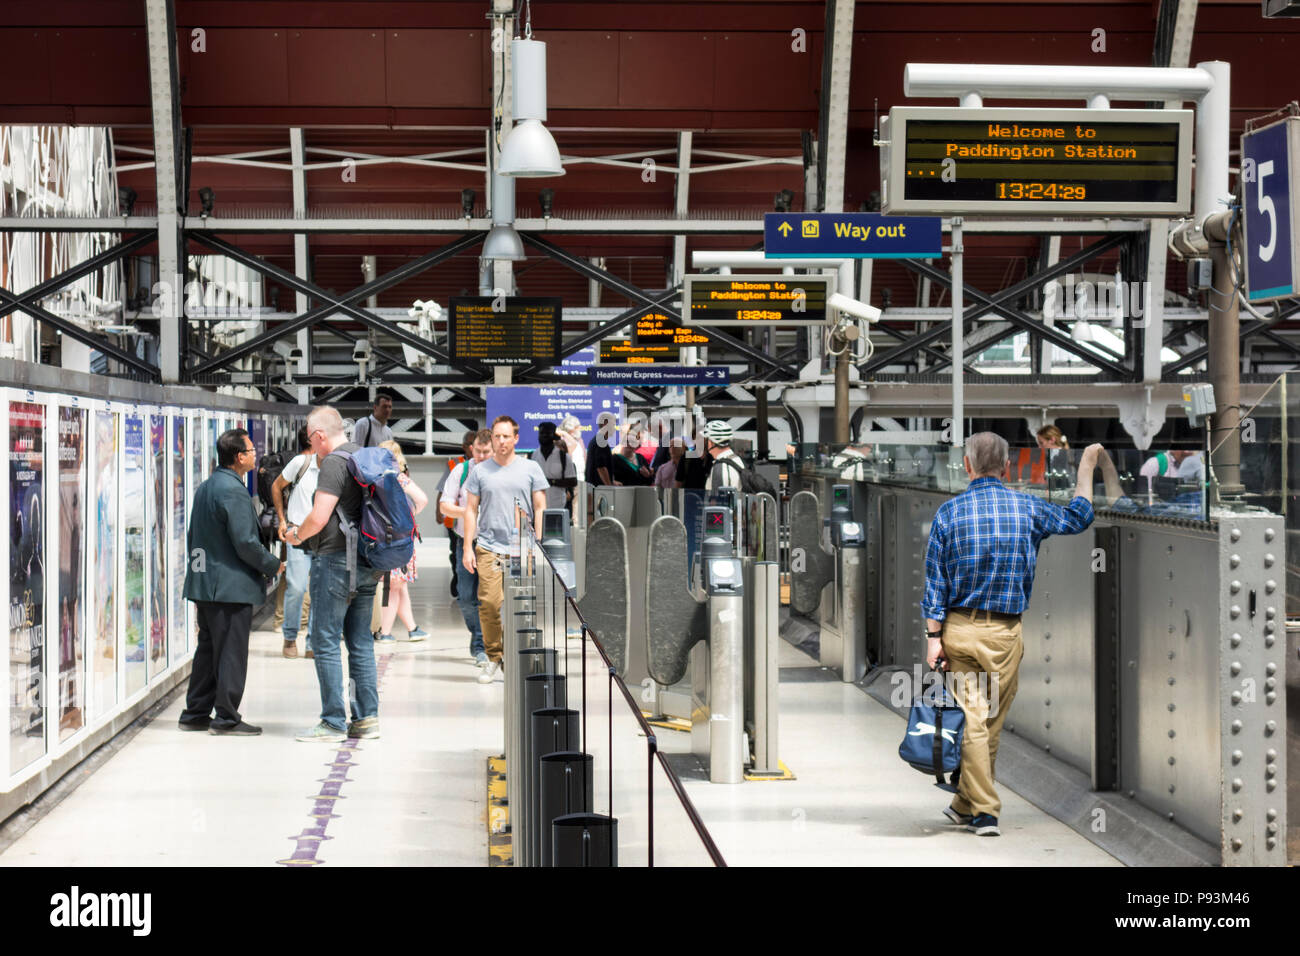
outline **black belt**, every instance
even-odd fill
[[[1021,622],[1022,614],[1011,614],[1000,612],[976,608],[962,607],[950,608],[949,612],[960,612],[973,616],[981,614],[987,615],[990,619],[1003,620],[1013,622]]]

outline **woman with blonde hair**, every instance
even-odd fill
[[[1036,431],[1036,439],[1040,449],[1069,449],[1068,441],[1059,427],[1054,424],[1047,424]]]
[[[417,579],[416,558],[414,554],[407,566],[390,571],[388,602],[384,606],[381,613],[379,643],[396,643],[391,631],[396,618],[400,617],[408,632],[408,639],[413,642],[424,640],[428,633],[416,625],[412,611],[409,584]],[[418,515],[428,503],[428,498],[409,476],[409,469],[398,442],[389,440],[378,445],[392,453],[398,467],[400,484],[411,504],[413,514]]]

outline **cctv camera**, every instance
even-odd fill
[[[289,363],[298,363],[302,361],[304,357],[303,349],[296,347],[289,349],[288,358]]]
[[[882,314],[881,310],[855,299],[850,298],[840,293],[836,292],[830,295],[827,300],[827,306],[869,322],[877,322]]]
[[[368,342],[361,341],[355,344],[353,352],[353,361],[359,363],[367,363],[370,359],[370,347]]]

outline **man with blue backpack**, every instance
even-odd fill
[[[387,449],[365,448],[348,441],[341,416],[333,407],[316,408],[306,419],[311,450],[320,458],[320,469],[311,512],[299,526],[290,528],[285,537],[292,546],[311,538],[315,549],[309,581],[314,611],[311,638],[322,703],[320,723],[296,737],[301,741],[342,742],[349,737],[368,739],[379,737],[377,677],[373,641],[369,626],[378,574],[406,565],[413,553],[414,519],[399,482],[393,457]],[[351,705],[352,722],[346,721],[340,642],[347,644],[349,672],[353,685]]]

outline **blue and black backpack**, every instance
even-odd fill
[[[344,459],[352,477],[362,489],[362,503],[359,525],[354,530],[341,521],[348,538],[355,537],[355,553],[362,563],[376,571],[388,571],[405,567],[413,557],[416,532],[414,516],[408,499],[400,483],[395,458],[386,448],[368,447],[353,453],[335,451],[331,453]]]

